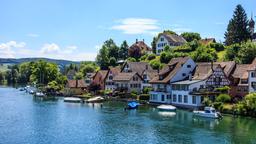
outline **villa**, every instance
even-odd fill
[[[176,34],[172,34],[162,33],[164,34],[160,34],[159,38],[157,39],[156,46],[156,54],[159,55],[160,55],[160,53],[165,49],[163,48],[167,45],[173,48],[174,47],[182,45],[186,43],[187,42],[183,37]]]

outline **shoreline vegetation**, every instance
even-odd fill
[[[156,44],[157,40],[161,34],[170,34],[179,35],[170,30],[166,30],[153,37],[151,45],[152,49],[152,53],[149,53],[135,49],[129,49],[128,41],[123,41],[119,47],[112,39],[106,40],[103,44],[96,58],[96,62],[82,62],[79,64],[73,64],[67,65],[63,68],[59,67],[56,63],[49,62],[42,60],[20,63],[21,64],[8,65],[0,64],[4,68],[0,70],[0,84],[7,85],[31,85],[36,87],[41,92],[52,95],[75,96],[79,96],[73,93],[67,86],[68,80],[72,79],[76,81],[85,79],[89,73],[94,73],[100,70],[107,70],[111,67],[116,67],[122,65],[123,62],[148,62],[153,69],[158,71],[169,63],[172,58],[189,56],[196,62],[234,61],[239,64],[250,64],[256,56],[256,43],[254,42],[249,29],[250,24],[245,11],[241,5],[237,5],[232,19],[230,20],[225,33],[225,43],[217,42],[213,38],[211,42],[209,39],[202,39],[199,33],[193,32],[185,32],[180,35],[188,42],[183,45],[173,48],[167,45],[164,48],[160,55],[156,55]],[[206,98],[203,102],[205,106],[212,106],[222,112],[237,115],[256,117],[256,93],[250,93],[243,98],[238,100],[232,97],[228,93],[229,87],[223,87],[222,89],[218,89],[220,93],[214,102]],[[99,87],[90,85],[87,89],[83,89],[83,92],[78,95],[81,97],[88,98],[99,95],[112,95],[111,91],[103,90],[99,90]],[[132,91],[123,95],[123,97],[135,99],[147,103],[149,99],[149,91],[153,89],[143,89],[142,94]],[[121,94],[120,98],[123,99]]]

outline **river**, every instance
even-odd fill
[[[148,106],[142,106],[137,110],[124,111],[125,103],[117,102],[107,102],[103,103],[103,109],[98,105],[93,106],[89,104],[65,103],[62,98],[51,100],[42,100],[13,88],[1,87],[0,90],[0,144],[78,144],[112,144],[147,143],[157,144],[172,143],[205,143],[210,144],[233,143],[243,144],[250,143],[256,143],[256,119],[243,117],[235,118],[231,116],[226,116],[221,120],[213,120],[193,117],[193,113],[179,109],[176,114],[159,112],[155,108]]]

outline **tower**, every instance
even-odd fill
[[[251,18],[249,22],[249,27],[250,35],[253,36],[254,35],[254,31],[255,23],[253,19],[253,14],[251,14]]]

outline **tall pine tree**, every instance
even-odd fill
[[[119,58],[122,60],[126,60],[128,57],[128,51],[129,45],[128,47],[127,41],[123,41],[123,42],[120,47],[119,52]]]
[[[246,41],[250,38],[250,34],[249,31],[247,15],[243,7],[239,4],[240,5],[237,5],[233,15],[233,17],[229,22],[228,26],[227,27],[227,31],[225,33],[225,44],[228,45],[234,44],[236,43],[240,43],[244,41]]]

